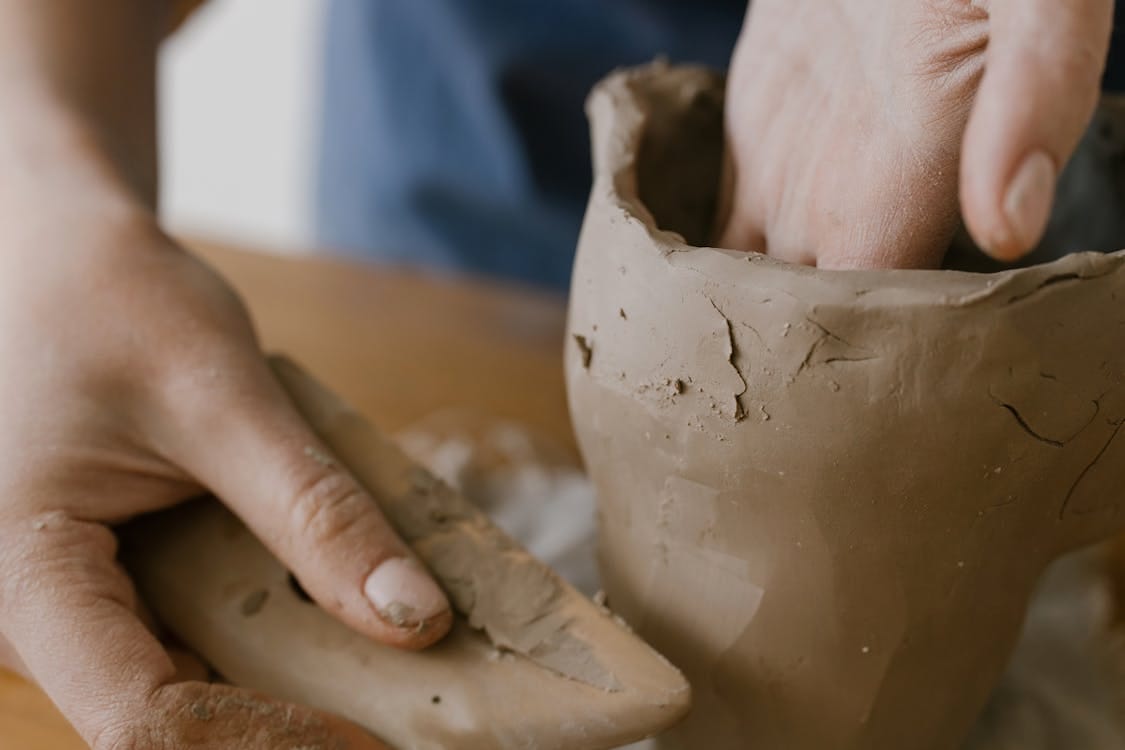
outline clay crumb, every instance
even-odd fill
[[[618,313],[619,317],[623,320],[628,320],[627,314],[626,313],[623,308],[619,308]]]
[[[589,369],[591,363],[593,351],[592,346],[585,336],[575,333],[573,337],[580,351],[582,362],[584,369]]]
[[[309,445],[304,448],[304,454],[317,463],[325,467],[331,467],[335,465],[334,459],[316,446]]]
[[[203,701],[197,701],[190,704],[189,711],[193,717],[201,721],[210,721],[213,717],[213,713],[209,705]]]
[[[442,700],[440,695],[433,695],[431,699],[431,703],[434,705],[438,705],[441,704]]]
[[[249,594],[243,601],[241,605],[241,614],[245,617],[251,617],[261,612],[269,597],[269,592],[264,589],[260,589]]]
[[[592,600],[595,605],[604,608],[607,606],[608,596],[604,589],[599,589],[594,595]]]

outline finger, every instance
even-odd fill
[[[404,648],[424,648],[444,636],[453,621],[448,598],[387,521],[375,501],[305,423],[260,356],[214,386],[195,383],[180,389],[178,413],[189,415],[181,425],[170,455],[225,501],[291,570],[312,599],[349,626],[379,641]]]
[[[383,746],[355,727],[310,710],[275,702],[229,687],[192,682],[175,683],[176,666],[134,611],[134,589],[115,561],[116,539],[107,527],[56,514],[7,522],[0,534],[0,630],[34,681],[42,687],[93,750],[123,750],[135,748],[176,748],[184,750],[223,750],[233,747],[273,750],[283,747],[347,747],[356,750],[383,750]]]
[[[973,106],[962,153],[961,202],[966,224],[975,241],[996,258],[1012,261],[1034,248],[1046,228],[1059,174],[1076,147],[1096,107],[1112,23],[1113,0],[994,0],[990,5],[990,35],[985,74]]]
[[[133,607],[136,615],[149,632],[157,638],[172,662],[176,681],[208,681],[212,670],[196,655],[182,646],[172,633],[168,632],[143,600],[134,597]]]

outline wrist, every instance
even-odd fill
[[[155,217],[155,177],[140,176],[149,170],[133,169],[115,154],[106,137],[82,117],[56,107],[24,102],[13,107],[16,116],[0,119],[0,227],[16,228],[48,225],[55,222],[71,222],[80,216],[98,216],[105,220],[134,220],[139,216]],[[0,102],[0,107],[7,108],[7,102]]]

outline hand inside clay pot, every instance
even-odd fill
[[[1111,0],[1069,2],[1009,0],[959,2],[853,0],[754,0],[731,66],[726,123],[731,156],[729,218],[717,241],[718,246],[765,252],[780,259],[828,268],[938,268],[958,222],[958,201],[973,239],[995,257],[1011,261],[1032,249],[1041,237],[1050,211],[1056,178],[1082,137],[1098,99],[1113,9]]]
[[[1072,549],[1115,534],[1125,525],[1121,493],[1125,470],[1125,254],[1077,254],[1043,265],[995,274],[942,270],[843,271],[812,268],[742,251],[710,249],[723,157],[723,81],[712,72],[659,64],[614,75],[591,96],[596,178],[574,273],[566,363],[572,418],[599,497],[601,562],[611,605],[690,676],[696,701],[692,716],[663,741],[668,748],[787,750],[953,750],[963,740],[1005,665],[1036,581],[1048,563]]]

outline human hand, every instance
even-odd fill
[[[93,749],[278,750],[299,747],[364,750],[383,747],[360,729],[325,714],[204,681],[200,664],[163,648],[145,621],[144,607],[116,559],[116,539],[109,525],[209,491],[224,500],[292,570],[316,602],[348,625],[378,641],[406,648],[422,648],[442,637],[452,622],[448,602],[358,483],[329,458],[330,451],[303,422],[259,353],[251,323],[239,300],[216,275],[164,236],[144,212],[95,190],[80,190],[61,215],[39,197],[6,195],[0,184],[0,513],[0,660],[40,684]],[[57,182],[48,193],[57,198],[70,188]]]
[[[1014,260],[1030,250],[1044,233],[1058,175],[1078,143],[1097,103],[1112,21],[1113,0],[903,0],[753,0],[731,67],[728,89],[727,128],[730,159],[729,218],[717,244],[825,267],[938,267],[957,225],[958,207],[974,240],[997,259]]]

